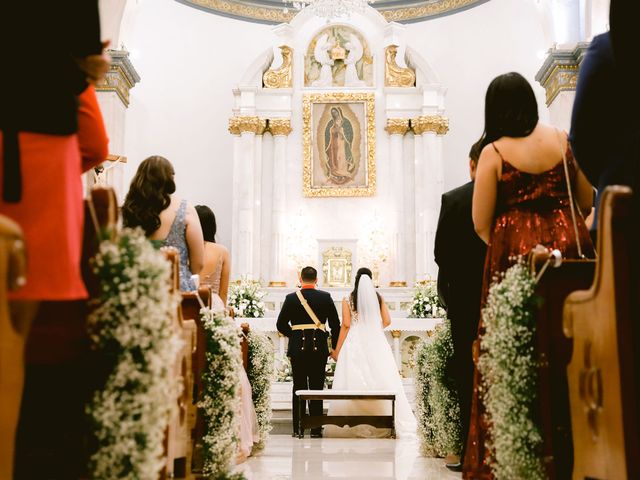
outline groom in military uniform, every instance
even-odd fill
[[[287,354],[291,361],[293,380],[292,412],[293,416],[293,437],[298,436],[296,421],[299,407],[295,392],[299,390],[322,390],[324,386],[326,365],[329,352],[326,325],[330,326],[332,348],[336,348],[340,327],[340,323],[334,302],[330,294],[316,289],[317,279],[317,270],[312,267],[304,267],[300,274],[301,289],[286,296],[277,320],[277,330],[289,339]],[[309,415],[318,416],[323,414],[323,400],[311,400],[309,404]],[[322,428],[311,429],[311,438],[322,438]]]

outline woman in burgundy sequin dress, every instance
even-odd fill
[[[479,161],[473,200],[473,220],[478,235],[488,244],[481,304],[484,305],[492,280],[511,266],[519,255],[526,255],[538,244],[561,251],[564,258],[579,258],[577,233],[583,256],[593,257],[593,249],[587,229],[578,209],[589,213],[593,199],[593,189],[574,160],[565,134],[549,126],[539,123],[536,99],[530,84],[518,73],[508,73],[493,80],[486,93],[484,147]],[[463,470],[463,479],[493,479],[489,465],[490,455],[485,446],[489,430],[479,389],[481,380],[477,368],[474,373],[474,389],[471,414],[471,421]],[[575,213],[577,229],[573,222],[563,154],[567,158],[566,166],[576,206]],[[485,331],[482,319],[479,324],[478,341]],[[481,349],[477,340],[473,357],[477,360]]]

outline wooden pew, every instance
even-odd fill
[[[192,431],[195,425],[195,406],[193,402],[194,381],[192,359],[197,349],[197,327],[195,321],[183,318],[181,305],[179,303],[175,316],[174,328],[182,341],[182,346],[173,365],[173,376],[180,378],[181,386],[179,394],[173,407],[166,435],[166,467],[161,478],[193,478],[191,473],[193,448],[192,441]],[[172,266],[172,283],[170,287],[170,294],[176,294],[179,290],[179,253],[174,247],[166,247],[161,249]]]
[[[201,472],[203,465],[203,459],[201,450],[202,446],[202,439],[206,432],[206,427],[203,415],[198,411],[197,406],[203,387],[203,382],[202,378],[206,368],[206,334],[200,316],[201,305],[195,293],[193,292],[182,292],[182,297],[181,308],[183,318],[195,322],[197,332],[196,337],[196,347],[193,353],[192,358],[193,398],[192,397],[193,406],[192,410],[194,419],[192,420],[193,428],[191,433],[192,457],[192,472]],[[200,287],[198,291],[200,298],[206,306],[211,306],[211,292],[209,288],[205,287]]]
[[[570,479],[573,463],[573,454],[568,391],[568,383],[566,369],[571,357],[572,349],[572,341],[565,337],[562,328],[562,316],[564,301],[571,292],[588,287],[592,282],[595,266],[594,260],[573,260],[565,259],[558,268],[546,268],[536,288],[536,294],[543,300],[536,314],[536,330],[535,345],[540,365],[538,377],[538,398],[536,414],[543,438],[543,456],[547,479]]]
[[[24,348],[26,341],[26,333],[16,329],[10,317],[10,311],[7,293],[21,285],[25,281],[26,267],[26,262],[22,232],[18,224],[6,217],[0,215],[0,478],[11,478],[13,474],[14,450],[14,445],[23,387],[22,382],[24,371]]]
[[[250,327],[248,323],[242,323],[241,326],[242,335],[241,340],[241,345],[242,359],[243,367],[247,373],[249,369],[249,352],[248,335],[250,331]]]
[[[564,310],[564,332],[573,342],[573,353],[568,369],[574,451],[573,479],[623,480],[640,478],[640,455],[637,402],[638,374],[634,357],[634,329],[633,304],[637,302],[638,285],[633,284],[630,266],[631,251],[639,247],[629,242],[634,227],[631,215],[632,197],[630,189],[620,186],[607,188],[601,199],[598,238],[598,262],[594,282],[588,290],[574,292],[566,300]]]
[[[87,440],[90,436],[85,407],[95,389],[103,383],[108,369],[91,350],[86,327],[86,320],[89,309],[87,300],[58,302],[42,302],[29,336],[26,349],[26,361],[27,373],[16,444],[16,478],[85,478],[87,471],[88,460],[92,447]],[[101,228],[115,227],[117,222],[117,204],[114,190],[105,188],[96,188],[91,193],[91,201],[85,202],[85,219],[82,261],[82,274],[91,298],[97,293],[98,283],[91,270],[89,260],[95,253],[98,246],[96,224]],[[52,253],[56,247],[52,243]]]

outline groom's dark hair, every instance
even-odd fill
[[[314,268],[310,266],[306,266],[301,270],[301,274],[300,274],[302,281],[308,282],[312,282],[316,280],[317,278],[317,270]]]

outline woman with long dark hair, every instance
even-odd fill
[[[497,76],[488,87],[485,106],[485,129],[475,183],[472,214],[476,232],[488,245],[485,266],[481,305],[485,303],[490,284],[496,276],[510,267],[518,256],[526,255],[538,244],[561,251],[565,259],[593,255],[593,248],[580,211],[589,212],[592,206],[593,189],[574,161],[565,133],[539,122],[536,98],[530,84],[518,72]],[[477,368],[474,373],[474,389],[471,413],[471,421],[462,476],[467,479],[492,479],[485,443],[489,429],[484,419],[484,408],[478,388],[481,381]],[[480,352],[484,325],[481,318],[473,356],[477,359]]]
[[[158,246],[172,246],[178,249],[180,256],[180,290],[185,291],[195,290],[195,286],[191,280],[192,272],[199,272],[203,267],[204,247],[203,234],[196,211],[187,201],[175,195],[174,167],[166,158],[159,156],[150,156],[142,162],[132,180],[122,210],[124,227],[141,227],[148,238]]]
[[[399,438],[410,438],[415,435],[416,421],[406,396],[400,375],[390,346],[384,334],[384,329],[391,324],[390,314],[384,300],[376,291],[373,283],[371,269],[361,267],[356,274],[354,289],[349,298],[344,298],[342,304],[342,322],[338,342],[332,356],[337,362],[333,384],[334,390],[367,391],[381,390],[394,391],[396,395],[395,429]],[[331,402],[328,415],[390,415],[390,406],[388,401],[358,401],[336,400]],[[364,437],[371,438],[388,436],[390,432],[386,429],[380,429],[367,425],[357,425],[344,427],[330,426],[325,427],[325,435],[336,437]]]
[[[217,224],[214,212],[208,207],[204,205],[198,205],[195,207],[202,229],[205,243],[204,250],[204,265],[200,273],[200,284],[211,288],[212,293],[217,294],[226,307],[227,301],[230,271],[230,261],[228,248],[216,242]]]

